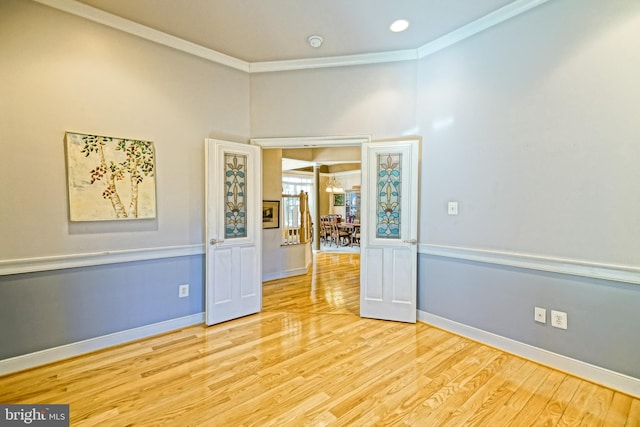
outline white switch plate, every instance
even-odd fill
[[[551,325],[554,327],[566,330],[568,321],[566,312],[562,312],[554,310],[552,310],[551,313]]]
[[[458,215],[458,202],[453,201],[449,201],[451,202],[448,202],[448,214],[451,215]]]
[[[544,308],[539,307],[535,307],[534,312],[534,320],[537,322],[542,323],[546,323],[546,309]]]
[[[182,284],[180,285],[179,286],[179,298],[189,297],[189,284]]]

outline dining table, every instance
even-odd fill
[[[336,225],[340,229],[348,230],[350,235],[350,237],[348,245],[351,246],[353,245],[354,236],[359,235],[360,231],[360,223],[345,222],[341,222]]]

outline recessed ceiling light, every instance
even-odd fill
[[[402,19],[400,19],[395,21],[391,24],[390,29],[393,32],[401,32],[406,30],[409,26],[409,21]]]

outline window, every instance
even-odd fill
[[[312,194],[313,182],[313,178],[300,175],[283,175],[282,182],[283,194],[290,195],[298,195],[302,191]]]
[[[311,198],[308,198],[308,206],[304,206],[305,212],[301,214],[300,197],[300,193],[313,194],[313,178],[301,175],[283,175],[282,180],[283,196],[282,194],[283,217],[283,242],[286,244],[292,244],[306,242],[307,238],[304,234],[310,233],[311,229],[310,220],[306,218],[313,210],[313,203]]]

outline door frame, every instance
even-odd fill
[[[418,158],[418,168],[420,168],[422,152],[422,137],[418,135],[409,135],[393,138],[377,140],[373,140],[371,135],[365,134],[354,135],[303,137],[284,137],[256,138],[250,139],[250,144],[259,146],[263,148],[281,148],[279,149],[308,148],[341,147],[354,146],[362,147],[364,143],[374,142],[399,143],[405,142],[410,139],[416,139],[419,141]],[[420,170],[418,173],[418,198],[420,195]],[[316,210],[315,215],[318,216],[319,203],[316,203]],[[316,228],[318,224],[315,225],[314,230],[315,235],[319,235]],[[362,285],[360,285],[359,292],[362,292]],[[419,222],[419,218],[415,218],[416,222]],[[415,234],[419,236],[418,229]],[[416,246],[420,242],[415,242]],[[415,295],[416,300],[418,295]],[[419,228],[419,225],[415,225]]]
[[[256,138],[250,139],[250,144],[259,146],[263,149],[267,148],[282,149],[304,149],[315,148],[338,147],[357,147],[361,148],[364,143],[371,142],[372,136],[368,134],[356,134],[352,135],[321,136],[307,137],[278,137]],[[320,236],[319,205],[319,200],[312,215],[314,222],[314,227],[313,232],[314,236]],[[319,189],[315,188],[315,197],[318,198]]]
[[[348,146],[361,146],[363,143],[372,141],[371,135],[363,134],[355,135],[329,136],[303,137],[279,137],[257,138],[250,139],[250,144],[254,145],[258,145],[264,148],[280,148],[284,149],[303,148],[345,147]]]

